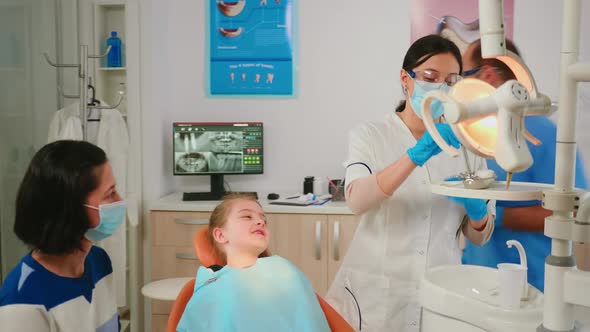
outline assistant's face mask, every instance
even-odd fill
[[[437,90],[441,90],[446,93],[450,90],[450,86],[444,83],[437,83],[414,80],[414,88],[412,96],[410,98],[410,103],[412,108],[419,118],[423,119],[422,106],[422,100],[424,99],[424,95],[430,91]],[[443,115],[444,111],[443,105],[440,101],[436,99],[431,102],[431,108],[430,108],[433,119],[436,119]]]
[[[106,204],[102,204],[97,207],[84,204],[85,206],[99,211],[100,220],[98,226],[94,228],[88,229],[84,236],[92,242],[98,242],[112,235],[125,220],[127,204],[126,199],[112,203]]]

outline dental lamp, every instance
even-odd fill
[[[577,331],[577,327],[574,323],[574,305],[590,307],[590,273],[577,270],[571,242],[590,243],[590,193],[574,188],[576,150],[575,129],[577,82],[590,82],[590,63],[578,62],[580,38],[580,19],[581,0],[563,0],[560,83],[555,169],[555,182],[552,186],[528,183],[529,191],[515,194],[513,190],[492,188],[484,189],[457,188],[444,183],[433,184],[433,193],[464,197],[511,200],[541,199],[543,207],[554,213],[545,219],[545,235],[552,239],[551,252],[545,262],[545,287],[542,324],[537,328],[537,332]],[[495,58],[506,64],[518,79],[509,81],[496,89],[486,83],[471,79],[466,79],[459,82],[446,94],[441,91],[432,91],[425,96],[422,106],[425,126],[442,150],[452,156],[458,156],[459,151],[448,145],[436,130],[430,109],[433,100],[440,100],[444,108],[444,117],[465,148],[482,157],[495,159],[501,167],[509,173],[525,171],[533,162],[525,138],[536,144],[540,143],[527,132],[524,126],[524,117],[530,115],[548,115],[551,109],[550,99],[538,92],[533,76],[519,57],[505,50],[505,37],[503,27],[503,0],[479,0],[480,31],[483,58]]]
[[[463,145],[476,154],[486,158],[495,158],[499,165],[508,172],[521,172],[529,168],[534,163],[525,138],[524,116],[533,115],[547,115],[551,110],[551,101],[547,96],[539,94],[535,99],[524,85],[515,80],[509,80],[497,89],[482,81],[475,79],[465,79],[454,85],[448,94],[438,90],[429,92],[423,100],[424,118],[425,125],[432,137],[442,149],[452,156],[458,156],[459,150],[448,145],[437,130],[430,109],[431,102],[436,99],[443,103],[445,120],[450,124],[455,134]]]

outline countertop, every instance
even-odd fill
[[[266,199],[266,195],[259,194],[259,201],[264,209],[265,213],[305,214],[326,214],[353,215],[352,211],[348,208],[345,202],[341,201],[336,202],[330,201],[322,205],[298,206],[293,206],[269,204],[270,201]],[[165,196],[155,201],[149,203],[149,207],[151,211],[183,211],[206,212],[211,212],[219,203],[219,201],[182,201],[182,192],[177,192]]]

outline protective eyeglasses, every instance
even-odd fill
[[[424,70],[417,70],[415,71],[411,70],[407,70],[407,73],[414,79],[421,81],[429,82],[434,83],[444,83],[449,86],[452,86],[462,79],[461,75],[453,73],[448,74],[445,76],[441,73],[435,70],[428,69]]]
[[[476,67],[472,69],[469,70],[465,70],[463,73],[464,78],[465,77],[473,75],[479,72],[482,68],[481,65],[480,67]]]

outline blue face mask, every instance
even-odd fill
[[[447,92],[451,89],[447,84],[443,83],[436,83],[414,80],[414,87],[413,94],[410,98],[410,103],[414,111],[421,120],[423,118],[422,109],[421,109],[424,96],[427,92],[435,90],[442,90],[443,92]],[[431,107],[430,109],[433,119],[436,119],[443,115],[444,111],[443,104],[438,100],[433,100],[431,103]]]
[[[99,211],[100,220],[98,226],[94,228],[88,229],[84,236],[92,242],[98,242],[112,235],[124,221],[126,215],[127,201],[122,200],[112,203],[99,205],[98,207],[87,205],[85,206]]]

